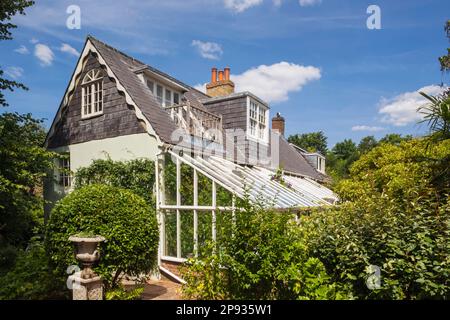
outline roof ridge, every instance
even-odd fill
[[[96,41],[110,49],[130,59],[146,66],[148,66],[147,64],[135,58],[112,46],[104,42],[89,34],[86,38],[92,40]]]
[[[98,39],[90,34],[87,34],[87,39],[93,40],[103,45],[109,49],[114,51],[122,55],[127,58],[132,60],[143,65],[142,67],[144,67],[149,70],[158,73],[163,76],[169,78],[169,79],[179,83],[181,85],[186,87],[190,90],[194,90],[206,96],[208,96],[203,92],[190,85],[187,84],[182,81],[181,81],[167,73],[156,68],[140,60],[135,58],[112,46]]]

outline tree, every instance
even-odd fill
[[[288,142],[295,144],[297,146],[310,152],[318,152],[322,154],[322,155],[326,155],[327,149],[327,138],[321,130],[317,132],[308,133],[302,134],[298,134],[292,135],[288,137]]]
[[[439,57],[440,67],[441,65],[441,71],[445,72],[450,70],[450,48],[447,48],[447,55],[446,55]],[[445,25],[444,29],[446,33],[447,38],[450,39],[450,20],[448,20]]]
[[[2,0],[0,4],[0,40],[12,40],[12,35],[11,30],[18,27],[10,22],[10,21],[13,16],[17,14],[25,14],[24,9],[34,4],[34,1],[20,0]],[[14,91],[14,88],[20,88],[26,90],[28,89],[22,84],[12,80],[4,79],[3,76],[4,72],[0,68],[0,106],[8,106],[8,105],[4,97],[3,91],[7,90]]]
[[[382,143],[392,144],[395,145],[399,145],[400,143],[404,141],[408,141],[412,139],[412,136],[410,135],[403,136],[400,134],[392,133],[394,134],[388,134],[379,141],[380,145]]]
[[[430,96],[423,92],[420,92],[420,94],[430,101],[430,102],[418,108],[418,111],[424,115],[424,119],[420,122],[427,122],[429,126],[430,130],[430,137],[435,140],[440,141],[450,138],[450,87],[445,92],[439,95],[435,96]]]
[[[346,139],[343,141],[338,143],[333,147],[332,151],[336,156],[339,160],[340,159],[346,160],[350,158],[356,153],[357,149],[356,144],[350,139]]]
[[[10,247],[25,247],[33,233],[33,229],[41,225],[43,217],[42,180],[53,165],[53,158],[57,155],[42,148],[46,133],[42,125],[42,121],[33,119],[30,114],[24,115],[13,113],[3,113],[0,117],[0,250]],[[7,259],[10,264],[15,259]]]
[[[358,150],[360,154],[363,154],[368,152],[378,145],[378,142],[374,136],[366,136],[360,140],[360,142],[358,146]]]

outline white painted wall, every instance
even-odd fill
[[[79,168],[88,166],[96,159],[109,159],[116,161],[126,161],[135,159],[144,158],[155,160],[158,152],[158,144],[155,138],[146,133],[142,133],[99,140],[94,140],[83,143],[76,144],[68,146],[70,154],[71,171],[75,172]]]
[[[75,173],[80,168],[88,166],[96,159],[110,159],[114,161],[125,161],[144,158],[152,160],[156,160],[156,156],[160,151],[158,141],[147,133],[136,134],[98,140],[94,140],[83,143],[75,144],[50,150],[60,153],[70,153],[70,170]],[[66,189],[57,183],[59,175],[58,170],[54,170],[54,182],[48,182],[45,184],[44,193],[46,201],[45,210],[46,214],[48,214],[56,201],[60,199],[70,192],[72,188]]]

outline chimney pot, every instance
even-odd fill
[[[276,132],[277,132],[284,137],[285,129],[285,119],[281,116],[282,115],[278,112],[274,118],[272,118],[272,130]]]
[[[212,97],[227,96],[233,94],[235,86],[234,84],[230,79],[230,68],[228,67],[224,68],[224,70],[218,70],[213,66],[211,74],[211,82],[206,85],[206,91],[208,95]]]
[[[224,69],[224,74],[225,80],[230,80],[230,69],[231,68],[227,67],[225,68]]]
[[[211,83],[213,83],[217,82],[217,68],[213,67],[212,69],[211,76]]]

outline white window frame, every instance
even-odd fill
[[[72,186],[72,176],[70,172],[70,156],[71,155],[67,154],[67,157],[59,159],[58,168],[58,184],[65,189],[70,189]]]
[[[171,88],[157,81],[152,78],[146,78],[145,83],[149,86],[149,83],[153,83],[153,90],[149,87],[150,91],[152,92],[154,96],[157,100],[161,104],[163,108],[168,107],[175,104],[179,104],[181,100],[182,93]],[[161,101],[160,102],[157,94],[158,92],[158,87],[162,88],[162,90]],[[170,98],[168,101],[166,97],[167,90],[168,91],[170,92]],[[178,102],[175,102],[175,98],[176,94],[178,97]]]
[[[265,144],[269,144],[269,128],[268,124],[269,114],[269,108],[265,105],[258,101],[250,97],[247,97],[247,137],[252,140]],[[261,127],[263,128],[261,131]]]
[[[82,88],[81,99],[81,116],[83,119],[92,117],[97,116],[103,114],[103,77],[103,73],[101,69],[91,69],[85,76],[81,84]],[[91,112],[89,112],[89,108],[91,108]],[[94,109],[97,107],[97,110]]]
[[[152,93],[153,94],[155,94],[155,81],[150,79],[148,79],[147,78],[146,83],[148,87]]]

